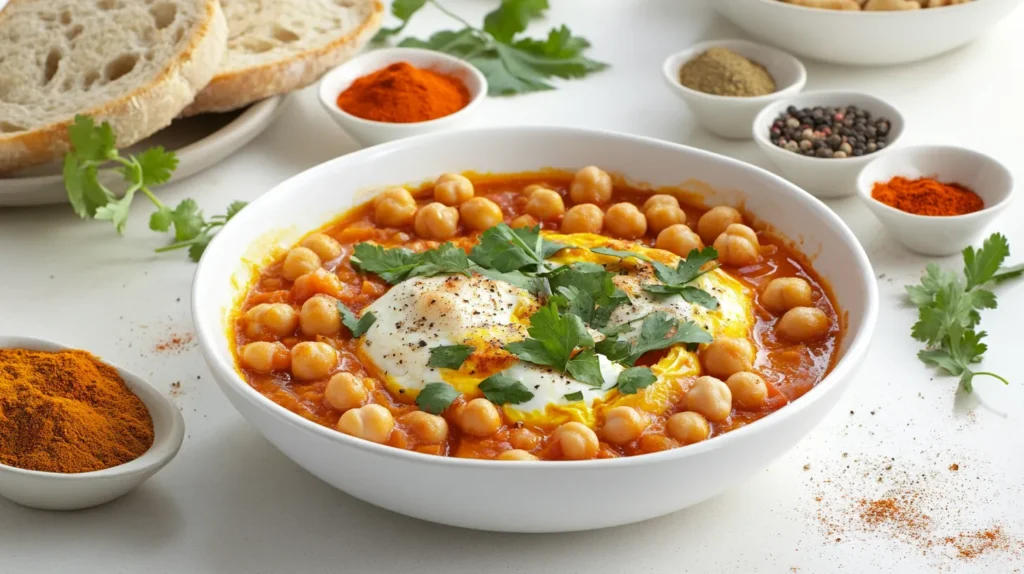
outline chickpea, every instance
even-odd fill
[[[306,247],[295,247],[289,251],[284,260],[282,267],[282,273],[285,278],[291,281],[295,281],[299,277],[320,268],[321,261],[318,255],[313,251]]]
[[[611,408],[606,414],[604,426],[601,431],[604,439],[610,443],[618,445],[625,445],[637,439],[649,423],[646,414],[630,406],[619,406]]]
[[[695,233],[686,225],[681,223],[668,226],[658,234],[655,244],[656,248],[666,250],[682,257],[687,257],[690,252],[695,249],[701,249],[703,244],[699,236]]]
[[[477,398],[468,402],[460,412],[458,419],[459,426],[462,431],[471,435],[481,437],[489,436],[495,433],[501,425],[501,419],[500,414],[496,406],[485,398]]]
[[[464,176],[458,174],[448,173],[444,173],[436,180],[434,188],[434,200],[448,206],[457,206],[467,201],[474,196],[474,187],[472,182]]]
[[[245,345],[241,348],[239,353],[242,364],[246,367],[259,373],[268,374],[274,371],[280,371],[287,370],[290,366],[290,352],[281,342],[253,342]]]
[[[296,312],[290,305],[283,303],[262,303],[251,308],[245,313],[246,327],[246,334],[252,338],[262,338],[268,334],[280,337],[292,335],[299,323],[299,318]]]
[[[752,372],[745,371],[736,373],[730,376],[726,381],[726,383],[732,393],[734,402],[741,408],[749,409],[753,409],[761,407],[767,399],[768,390],[767,385],[763,378]]]
[[[830,324],[828,317],[822,310],[814,307],[794,307],[784,314],[777,324],[778,333],[784,338],[794,342],[808,342],[825,336],[829,330]]]
[[[399,418],[399,421],[406,426],[424,442],[432,444],[437,444],[443,442],[446,438],[448,434],[448,426],[447,422],[443,417],[420,411],[412,411]]]
[[[502,210],[496,203],[489,199],[482,197],[475,197],[463,203],[459,208],[462,222],[469,228],[478,231],[484,231],[501,223],[504,218]]]
[[[531,194],[528,199],[525,208],[526,213],[535,217],[540,220],[551,220],[555,219],[563,214],[565,210],[564,202],[561,197],[557,192],[546,189],[538,189]]]
[[[607,203],[611,198],[613,187],[611,177],[605,172],[595,166],[588,166],[581,169],[575,174],[570,187],[570,197],[574,204],[590,203],[599,204]]]
[[[755,264],[760,257],[759,244],[756,234],[752,229],[742,224],[731,224],[714,242],[714,248],[719,252],[719,259],[723,264],[738,267]]]
[[[697,379],[685,396],[685,402],[687,409],[699,413],[709,420],[719,422],[728,418],[732,408],[732,397],[730,388],[723,382],[715,377],[703,376]]]
[[[457,231],[459,219],[459,213],[456,208],[446,206],[440,203],[434,202],[421,208],[415,215],[414,229],[421,238],[441,240],[452,238]]]
[[[536,456],[524,450],[516,449],[503,451],[497,458],[498,460],[511,461],[533,461],[540,460]]]
[[[744,338],[720,337],[711,342],[704,350],[702,359],[703,365],[707,372],[714,377],[727,378],[738,372],[751,370],[755,359],[755,349],[751,342]]]
[[[509,442],[514,449],[525,450],[529,451],[538,446],[540,442],[540,438],[537,434],[530,430],[525,428],[518,428],[510,431],[509,436]]]
[[[742,223],[742,216],[739,211],[734,208],[726,206],[716,206],[702,215],[698,222],[697,231],[702,240],[706,244],[713,244],[717,237],[724,232],[731,224]]]
[[[532,184],[527,186],[522,190],[521,195],[528,199],[535,191],[542,190],[551,190],[551,188],[541,184]]]
[[[604,214],[599,206],[592,204],[580,204],[572,207],[565,214],[561,223],[561,231],[566,234],[579,233],[591,233],[595,234],[600,233],[603,226]]]
[[[346,434],[376,443],[385,443],[391,435],[395,425],[394,419],[389,409],[377,404],[368,404],[361,407],[346,411],[339,420],[337,429]]]
[[[656,194],[647,198],[641,208],[642,211],[646,213],[648,210],[657,205],[667,205],[680,208],[680,205],[677,198],[671,195],[665,194]]]
[[[306,335],[311,337],[317,335],[334,336],[340,333],[341,322],[336,299],[327,295],[317,295],[305,301],[300,312],[300,324],[302,332]]]
[[[605,226],[612,235],[626,239],[636,239],[643,236],[647,229],[647,220],[634,204],[624,202],[610,206],[605,216]]]
[[[659,233],[663,230],[671,226],[678,224],[685,224],[686,220],[686,215],[684,211],[678,207],[667,203],[660,203],[652,206],[644,211],[648,227],[655,233]]]
[[[292,374],[298,379],[311,380],[326,378],[337,363],[337,351],[331,346],[326,343],[318,342],[300,342],[291,349]]]
[[[375,222],[378,226],[391,227],[400,227],[408,225],[412,222],[417,211],[417,204],[411,193],[406,189],[397,187],[386,190],[374,199]]]
[[[539,222],[532,216],[528,215],[520,215],[512,220],[510,223],[510,227],[515,228],[532,228],[537,226]]]
[[[669,418],[666,424],[666,430],[669,436],[683,444],[692,444],[707,439],[710,433],[710,428],[708,422],[702,414],[691,411],[686,411],[674,414]]]
[[[781,314],[795,307],[809,307],[813,305],[811,287],[806,280],[796,277],[775,278],[766,286],[761,295],[760,302],[768,310],[776,314]]]
[[[553,432],[552,439],[561,446],[563,457],[572,460],[580,460],[593,458],[597,453],[599,446],[599,441],[595,432],[584,424],[574,421],[562,424]]]
[[[305,247],[313,251],[319,257],[321,261],[330,261],[339,257],[342,253],[342,247],[338,241],[328,235],[322,233],[318,233],[309,236],[301,242],[301,246]]]
[[[362,406],[369,399],[369,392],[361,379],[349,372],[341,372],[334,375],[330,378],[325,390],[325,401],[334,409],[344,411]]]

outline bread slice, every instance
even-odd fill
[[[66,128],[77,113],[92,115],[98,122],[108,121],[113,129],[118,147],[126,147],[170,124],[214,75],[226,49],[227,23],[217,0],[12,0],[0,13],[0,174],[55,160],[68,150]]]
[[[228,20],[229,32],[228,51],[216,76],[185,111],[185,115],[232,110],[265,98],[303,88],[317,81],[326,71],[348,59],[365,45],[380,27],[384,7],[379,0],[220,0]]]

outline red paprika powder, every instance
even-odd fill
[[[338,96],[337,105],[344,111],[361,118],[375,121],[395,123],[409,123],[433,120],[457,112],[469,103],[469,92],[465,85],[457,78],[429,70],[418,68],[406,62],[398,62],[355,80],[350,86]]]
[[[912,180],[898,175],[885,183],[879,182],[874,184],[872,191],[872,198],[907,213],[929,216],[951,216],[967,214],[984,209],[984,202],[973,190],[956,183],[943,183],[931,178],[924,177]]]

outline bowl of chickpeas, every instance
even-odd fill
[[[562,532],[615,526],[667,514],[720,494],[768,465],[810,432],[849,387],[871,337],[877,313],[877,288],[869,261],[848,227],[816,198],[765,170],[705,151],[630,135],[560,127],[510,127],[426,135],[343,156],[297,175],[254,201],[211,243],[196,273],[192,311],[200,347],[229,402],[269,441],[313,475],[357,498],[405,515],[466,528],[516,532]],[[624,484],[631,484],[629,497],[606,497]],[[432,489],[410,488],[409,476]]]
[[[718,0],[711,3],[720,14],[759,40],[803,57],[834,64],[876,66],[903,64],[930,58],[961,47],[979,38],[1020,4],[1019,0]]]

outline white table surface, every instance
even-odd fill
[[[974,398],[955,397],[955,379],[935,376],[914,358],[919,346],[908,335],[916,313],[902,304],[903,286],[916,280],[926,261],[894,244],[856,198],[830,202],[867,248],[879,279],[883,313],[870,353],[855,384],[826,421],[773,466],[716,499],[663,518],[621,528],[564,535],[498,535],[432,525],[371,507],[327,486],[286,459],[243,420],[220,393],[193,343],[178,352],[156,351],[161,341],[190,332],[189,289],[195,266],[180,253],[153,254],[165,239],[145,228],[151,206],[138,199],[125,238],[118,238],[105,222],[79,221],[67,206],[0,210],[0,332],[46,337],[89,350],[141,374],[173,396],[187,420],[187,437],[177,459],[137,491],[104,507],[73,513],[37,512],[0,500],[0,572],[280,572],[287,571],[460,573],[465,572],[966,572],[1010,573],[1024,571],[1024,432],[1024,374],[1019,367],[1024,283],[999,288],[1000,309],[983,315],[991,347],[983,366],[1012,378],[1010,388],[979,379]],[[613,64],[608,71],[546,93],[485,101],[480,124],[556,124],[621,130],[701,147],[771,168],[753,143],[723,141],[698,129],[684,106],[662,84],[659,65],[667,54],[704,39],[743,36],[695,0],[559,0],[548,21],[567,24],[593,41],[592,56]],[[951,143],[976,148],[1005,161],[1024,182],[1022,94],[1024,69],[1024,10],[1019,10],[978,43],[938,59],[900,68],[860,69],[808,63],[808,88],[852,88],[887,97],[904,111],[908,126],[905,143]],[[274,125],[247,147],[214,169],[159,191],[168,202],[195,197],[209,214],[219,212],[233,199],[253,199],[287,177],[357,147],[330,122],[309,88],[291,98]],[[1014,543],[971,560],[956,558],[954,547],[939,544],[930,549],[882,528],[867,528],[857,518],[856,501],[903,490],[916,478],[925,492],[919,506],[933,518],[935,536],[999,526]],[[1018,201],[995,226],[1009,237],[1017,262],[1024,258],[1024,203]],[[448,0],[444,3],[475,21],[493,2]],[[434,12],[423,13],[409,30],[420,35],[450,24]],[[842,532],[829,531],[828,523],[846,525]]]

